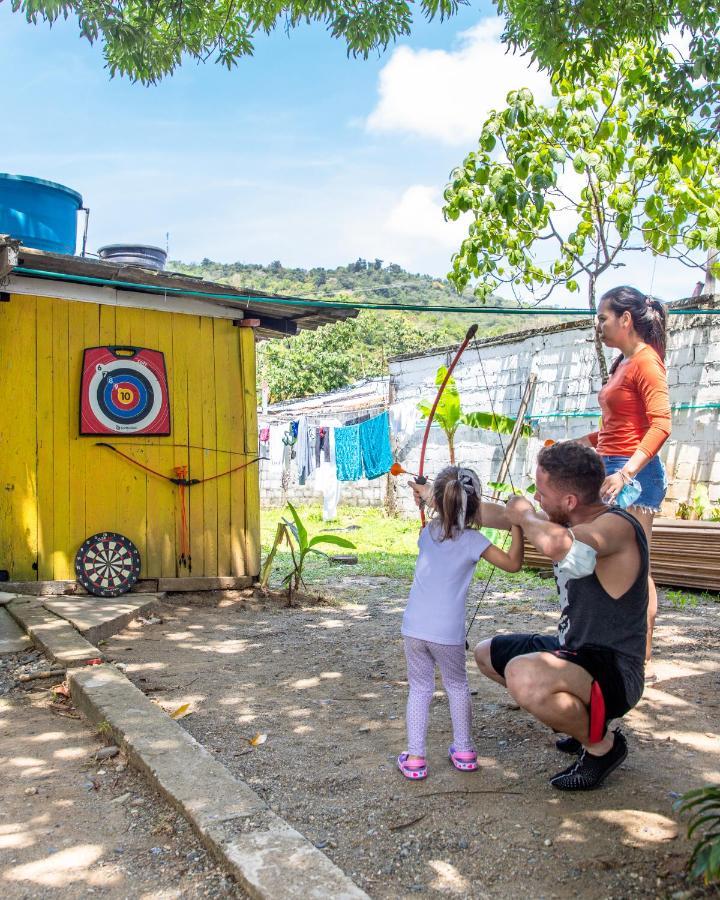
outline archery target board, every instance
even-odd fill
[[[77,580],[92,595],[104,597],[115,597],[128,592],[138,579],[141,565],[139,552],[131,540],[121,534],[110,532],[101,532],[90,537],[80,546],[75,559],[75,568]]]
[[[110,434],[131,435],[169,435],[171,431],[167,376],[163,352],[143,348],[106,346],[84,349],[80,412],[80,435]]]

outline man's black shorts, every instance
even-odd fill
[[[519,633],[496,636],[492,639],[490,649],[491,663],[496,672],[503,678],[506,665],[515,657],[537,652],[547,652],[576,664],[589,673],[594,680],[598,682],[604,698],[607,720],[623,717],[632,707],[627,698],[623,677],[617,665],[615,654],[607,648],[588,645],[571,651],[560,647],[557,637],[548,635]]]

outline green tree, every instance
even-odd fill
[[[371,52],[384,49],[396,38],[409,34],[413,23],[412,4],[403,0],[247,0],[129,0],[11,0],[12,9],[25,15],[29,22],[45,21],[51,23],[60,18],[77,17],[81,35],[92,43],[101,42],[110,75],[121,74],[144,83],[152,83],[175,71],[185,56],[203,62],[212,58],[230,69],[242,56],[252,55],[256,36],[281,27],[289,31],[301,24],[313,22],[323,24],[331,35],[346,42],[349,55],[367,57]],[[417,6],[427,19],[451,17],[466,0],[422,0]]]
[[[622,263],[622,252],[646,249],[657,255],[677,258],[697,269],[690,252],[720,246],[720,154],[717,138],[698,148],[690,141],[683,147],[680,135],[693,132],[694,122],[674,103],[658,104],[643,88],[649,79],[662,79],[662,68],[655,65],[663,50],[634,44],[595,75],[592,85],[578,89],[570,79],[555,80],[553,105],[538,107],[528,89],[510,92],[505,110],[492,112],[483,125],[478,150],[469,154],[461,167],[455,170],[445,193],[445,215],[453,220],[468,212],[473,216],[467,237],[453,260],[451,279],[461,292],[476,278],[475,293],[482,300],[503,283],[517,293],[531,293],[539,304],[560,285],[577,292],[583,280],[589,307],[594,311],[597,277]],[[675,130],[677,153],[655,154],[657,144],[647,143],[643,126],[650,119]],[[598,357],[603,372],[604,358],[598,344]]]
[[[258,383],[267,382],[271,402],[333,390],[346,385],[352,381],[350,348],[351,340],[351,329],[335,327],[335,332],[329,341],[326,327],[315,331],[304,331],[292,338],[264,342],[258,347]]]
[[[687,114],[695,117],[688,134],[696,146],[713,137],[720,120],[720,15],[717,2],[709,0],[635,0],[619,4],[614,0],[569,0],[560,4],[553,0],[497,0],[498,10],[507,18],[503,39],[512,48],[530,52],[539,63],[553,72],[569,78],[578,86],[592,80],[599,63],[605,63],[614,56],[618,48],[636,41],[650,44],[659,52],[657,64],[662,72],[662,78],[645,78],[643,87],[656,103],[665,104],[669,98]],[[665,145],[680,148],[688,136],[667,128],[666,122],[649,119],[643,124],[648,137],[662,137]]]

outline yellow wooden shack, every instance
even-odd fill
[[[0,569],[10,582],[75,581],[74,558],[85,538],[101,531],[116,531],[130,538],[141,552],[141,578],[162,581],[162,586],[232,587],[258,575],[260,566],[258,447],[256,413],[255,340],[316,327],[354,312],[285,303],[283,299],[171,273],[28,249],[0,236]],[[104,436],[80,434],[81,371],[85,349],[115,345],[147,348],[164,353],[170,414],[170,435]],[[194,484],[183,489],[166,479],[183,467]]]

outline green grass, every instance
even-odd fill
[[[379,508],[339,507],[337,521],[323,523],[320,506],[298,507],[298,512],[311,537],[325,531],[345,537],[357,545],[355,551],[328,546],[321,548],[332,554],[353,554],[358,556],[358,565],[340,565],[315,555],[309,555],[305,565],[304,578],[308,586],[320,588],[327,584],[329,589],[338,578],[350,575],[389,577],[409,585],[412,580],[417,556],[417,542],[419,531],[419,519],[390,518]],[[281,518],[291,519],[288,509],[264,508],[261,514],[261,530],[263,559],[268,552],[275,535],[277,524]],[[516,590],[520,587],[534,588],[544,584],[532,572],[507,573],[498,571],[492,580],[495,589],[505,587]],[[279,586],[282,579],[291,569],[290,552],[284,547],[276,555],[270,584],[274,587]],[[481,560],[476,570],[475,579],[485,582],[492,567]],[[483,531],[493,541],[501,545],[506,534],[488,529]],[[355,526],[352,530],[340,530]]]
[[[720,602],[720,594],[706,591],[702,592],[695,592],[676,589],[668,589],[664,592],[666,597],[676,609],[682,609],[689,606],[693,607],[697,606],[700,601],[715,603]]]

